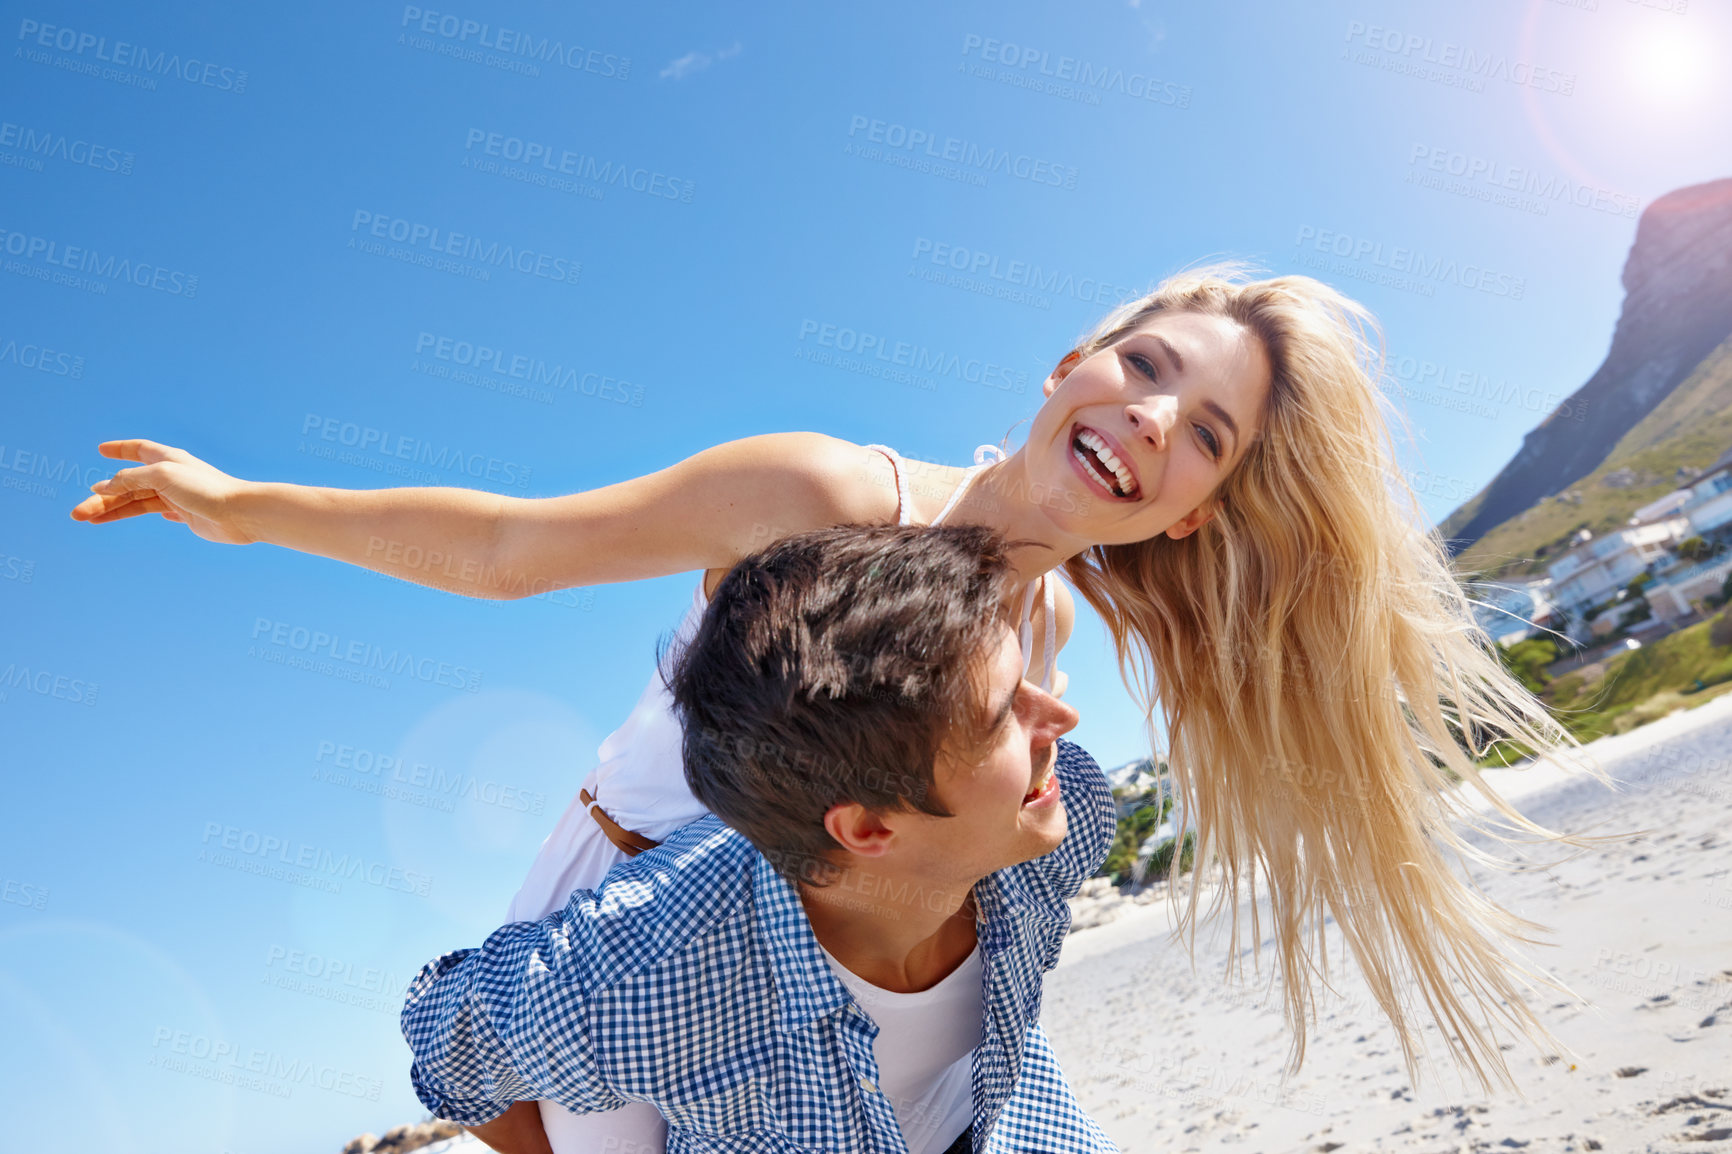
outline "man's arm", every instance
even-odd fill
[[[511,923],[494,932],[480,949],[459,950],[429,962],[411,983],[400,1018],[401,1029],[412,1050],[411,1081],[418,1098],[433,1114],[472,1128],[500,1119],[513,1103],[547,1098],[579,1114],[617,1108],[626,1102],[607,1085],[600,1070],[588,994],[596,960],[589,955],[596,939],[584,919],[598,916],[592,896],[579,893],[564,910],[538,922]]]

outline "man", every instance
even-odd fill
[[[1078,1106],[1037,1023],[1043,972],[1055,964],[1070,921],[1066,901],[1104,859],[1116,828],[1109,787],[1089,755],[1058,738],[1076,725],[1076,711],[1022,678],[1023,658],[1005,609],[1017,584],[1001,537],[982,527],[854,527],[797,534],[739,563],[720,585],[691,643],[675,657],[667,680],[684,725],[684,768],[695,795],[714,813],[610,871],[597,891],[577,890],[559,914],[497,929],[480,949],[459,950],[428,963],[410,986],[400,1023],[415,1055],[410,1077],[423,1104],[512,1154],[547,1147],[532,1100],[548,1098],[580,1113],[649,1101],[668,1121],[667,1151],[1079,1151],[1116,1149]]]

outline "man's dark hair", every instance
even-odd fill
[[[1017,585],[1004,537],[987,527],[849,525],[795,534],[743,559],[723,578],[690,643],[673,657],[664,676],[683,725],[684,771],[695,798],[748,839],[790,880],[824,885],[838,844],[823,827],[824,814],[836,803],[856,802],[875,812],[903,810],[951,817],[934,796],[934,766],[944,743],[966,751],[985,738],[986,660],[1005,625],[1004,607]]]

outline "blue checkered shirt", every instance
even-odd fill
[[[746,839],[711,815],[684,827],[660,846],[610,868],[598,890],[576,889],[563,909],[540,920],[503,925],[478,949],[460,949],[426,964],[411,984],[399,1022],[413,1053],[410,1076],[420,1101],[436,1116],[471,1125],[493,1120],[517,1100],[546,1098],[579,1113],[606,1111],[636,1100],[654,1104],[668,1121],[668,1153],[818,1150],[907,1154],[893,1107],[880,1090],[873,1046],[878,1027],[828,968],[796,891]],[[1115,809],[1104,774],[1085,750],[1061,741],[1056,766],[1069,832],[1052,853],[988,875],[974,886],[984,970],[982,1040],[971,1056],[972,1144],[976,1153],[1116,1151],[1100,1127],[1080,1109],[1037,1022],[1044,972],[1055,966],[1071,920],[1067,901],[1105,858],[1116,830]]]

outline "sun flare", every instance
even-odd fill
[[[1642,93],[1669,103],[1685,100],[1700,93],[1706,72],[1707,55],[1704,44],[1681,29],[1651,30],[1632,40],[1628,47],[1629,73],[1631,79]]]

